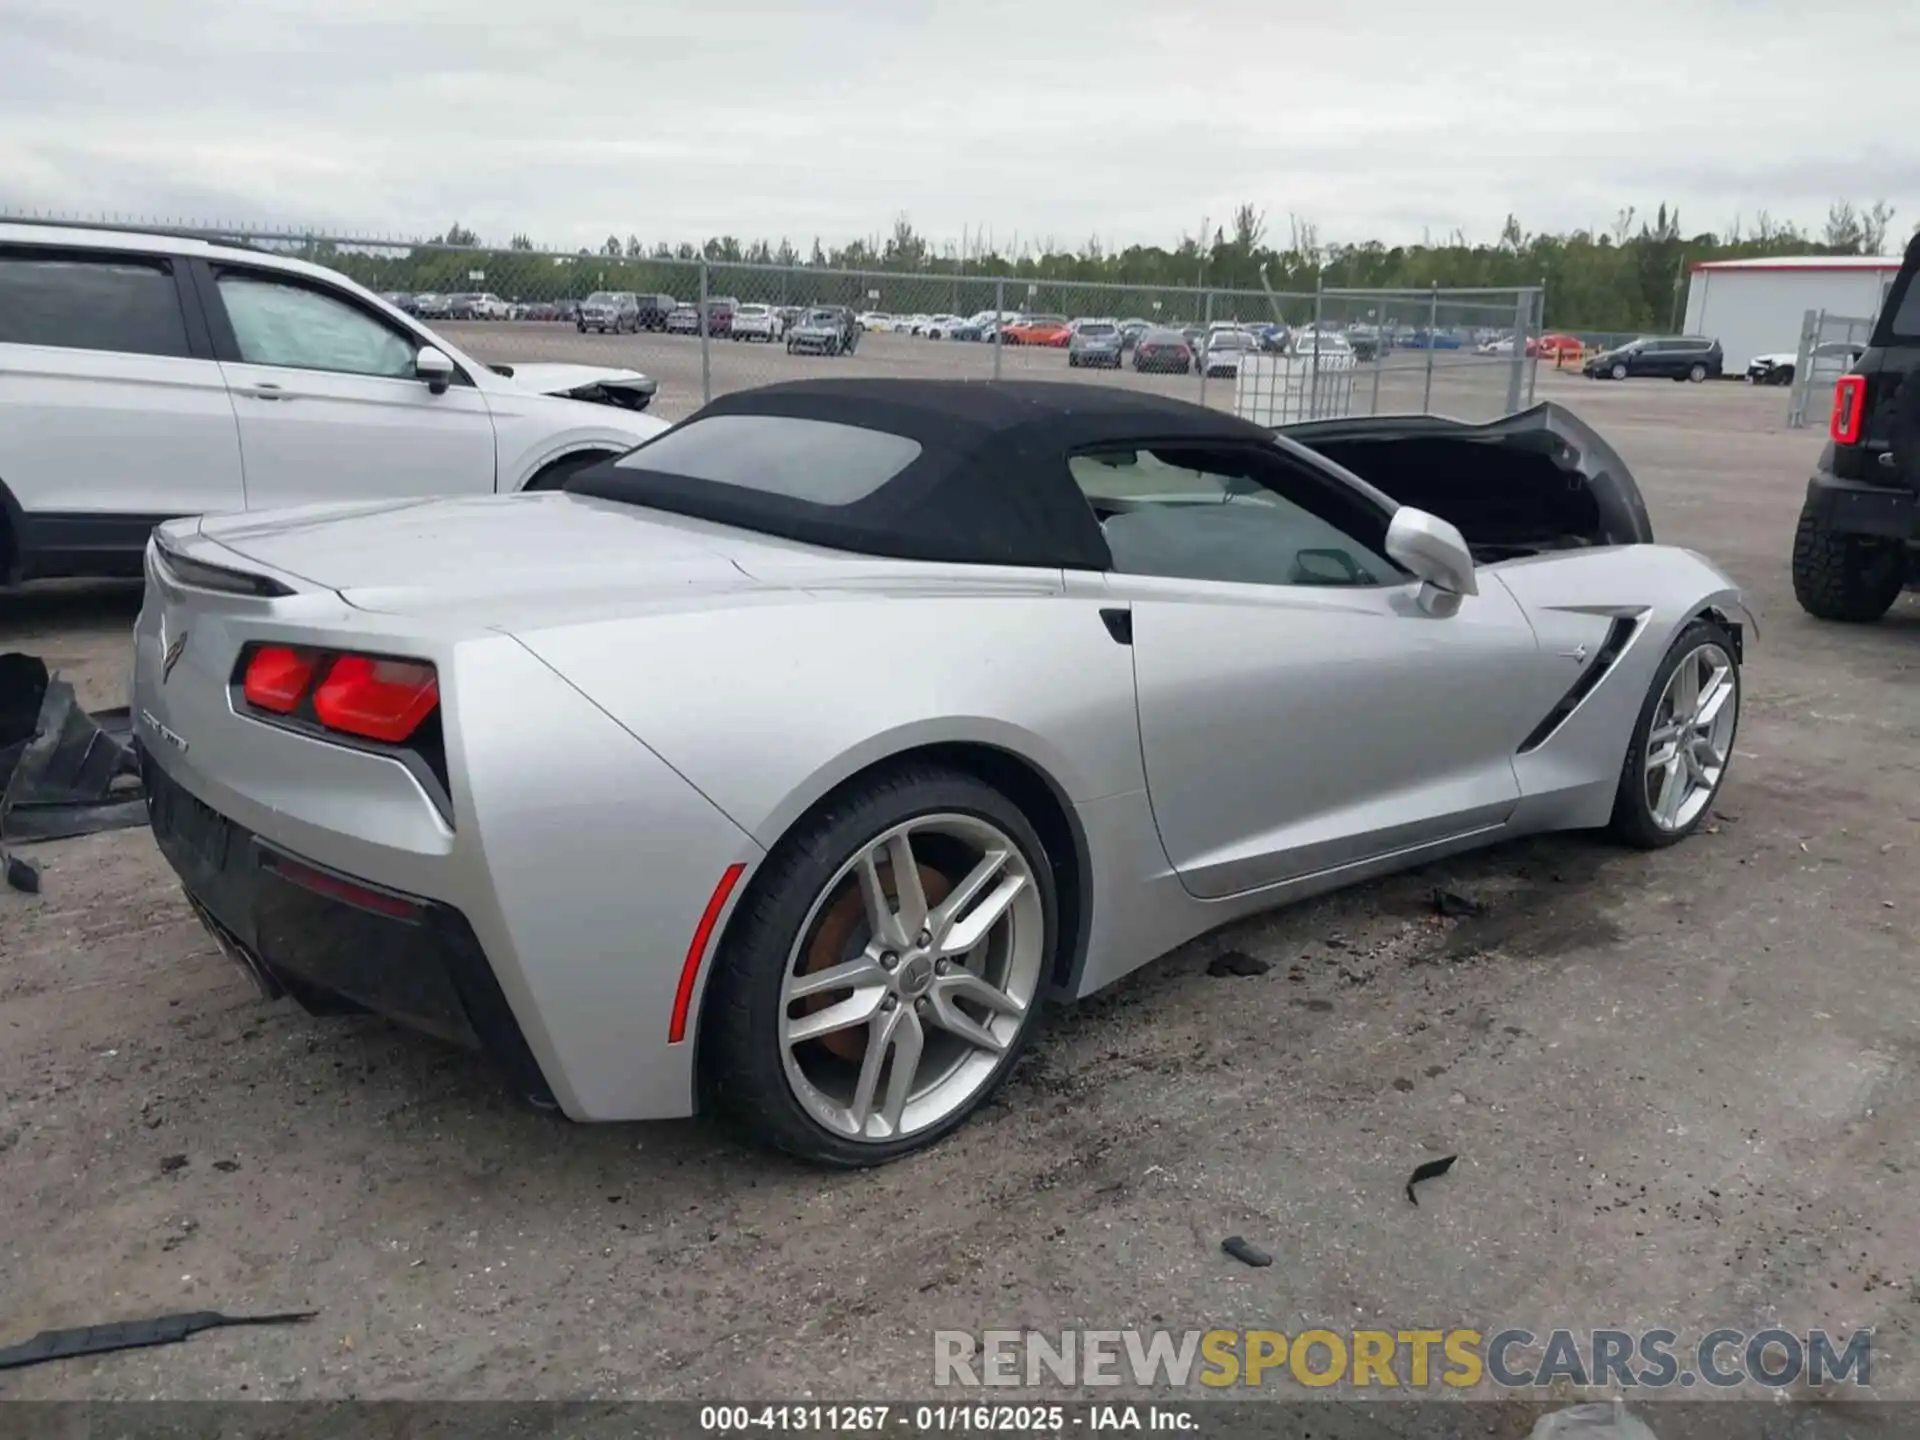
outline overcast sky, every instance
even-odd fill
[[[558,247],[597,243],[610,233],[676,241],[718,235],[836,241],[886,232],[899,214],[939,241],[984,229],[997,241],[1167,243],[1251,200],[1283,241],[1290,211],[1315,223],[1323,240],[1493,239],[1509,210],[1530,230],[1605,226],[1621,205],[1678,204],[1687,230],[1719,229],[1761,210],[1815,226],[1834,197],[1893,202],[1900,237],[1920,218],[1920,4],[1913,0],[1246,0],[593,0],[0,0],[0,208],[308,225],[358,233],[421,235],[458,220],[500,244],[517,229]]]

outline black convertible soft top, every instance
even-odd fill
[[[923,560],[1104,570],[1112,563],[1098,523],[1066,464],[1073,452],[1112,446],[1184,443],[1275,444],[1272,433],[1238,418],[1182,401],[1122,389],[1067,383],[844,378],[782,383],[718,397],[679,425],[621,457],[582,470],[565,485],[570,492],[682,514],[855,553]],[[834,425],[870,433],[851,437]],[[782,427],[779,420],[817,423]]]

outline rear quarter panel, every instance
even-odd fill
[[[1129,649],[1112,640],[1099,617],[1099,598],[1062,594],[1058,578],[1042,583],[1017,570],[1002,578],[1000,590],[954,595],[935,585],[917,594],[891,583],[879,594],[848,587],[796,596],[792,603],[609,621],[520,634],[523,642],[680,772],[759,843],[769,846],[834,786],[877,761],[924,744],[969,741],[1012,751],[1047,773],[1072,804],[1144,789]]]

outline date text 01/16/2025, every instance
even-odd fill
[[[1191,1431],[1198,1428],[1197,1418],[1185,1408],[1151,1405],[1108,1404],[1070,1407],[1056,1404],[934,1404],[906,1405],[781,1404],[701,1407],[700,1426],[703,1432],[715,1434],[780,1431],[838,1434],[881,1433],[899,1429],[931,1434],[1057,1434],[1074,1429],[1093,1431]]]

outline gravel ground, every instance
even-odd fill
[[[935,1152],[874,1174],[821,1176],[745,1150],[705,1122],[580,1128],[515,1106],[478,1061],[373,1020],[319,1020],[260,1002],[199,930],[144,831],[43,845],[44,894],[0,894],[0,1344],[46,1328],[180,1309],[320,1311],[298,1330],[211,1332],[176,1348],[46,1366],[5,1377],[13,1397],[911,1396],[930,1392],[933,1329],[1011,1326],[1649,1327],[1875,1327],[1878,1394],[1920,1399],[1916,1087],[1920,905],[1910,880],[1920,833],[1920,606],[1909,596],[1876,628],[1819,627],[1792,605],[1785,554],[1818,435],[1780,430],[1783,395],[1731,386],[1596,385],[1544,374],[1540,393],[1575,403],[1635,465],[1662,538],[1710,553],[1751,589],[1761,611],[1736,762],[1713,824],[1681,848],[1643,856],[1575,837],[1524,843],[1231,927],[1186,947],[1103,996],[1059,1015],[991,1110]],[[51,586],[0,597],[0,643],[45,654],[95,705],[118,702],[134,596],[122,587]],[[1409,1207],[1400,1187],[1418,1160],[1457,1151],[1459,1163]],[[1439,921],[1424,901],[1436,883],[1485,901],[1485,916]],[[1266,975],[1213,979],[1207,961],[1228,947],[1273,962]],[[1273,1269],[1244,1269],[1218,1251],[1237,1232],[1275,1252]],[[626,339],[555,352],[625,354],[667,342]]]

